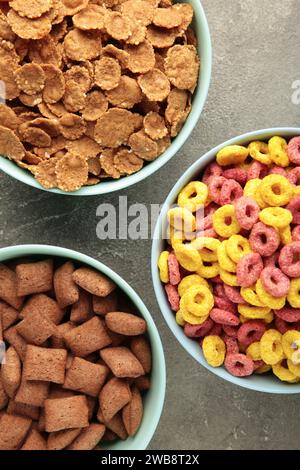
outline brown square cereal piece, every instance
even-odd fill
[[[2,381],[1,374],[0,375],[0,410],[3,410],[6,406],[8,402],[9,398],[4,389]]]
[[[33,420],[38,420],[39,418],[40,411],[38,407],[30,405],[15,402],[14,400],[10,400],[7,409],[7,413],[10,414],[21,416],[29,418]]]
[[[52,382],[60,384],[64,383],[67,352],[65,349],[57,349],[41,348],[36,346],[28,345],[27,348],[23,373],[26,380]]]
[[[82,323],[88,320],[93,317],[92,308],[92,298],[90,294],[83,290],[80,290],[79,296],[79,300],[72,306],[70,317],[70,320],[76,323]]]
[[[105,432],[105,427],[103,424],[93,423],[88,426],[88,427],[81,431],[81,432],[72,443],[68,446],[67,450],[92,450],[101,440]]]
[[[98,317],[94,317],[88,321],[68,332],[64,336],[65,342],[75,355],[80,357],[84,357],[95,351],[99,350],[107,346],[111,343],[111,340],[107,333],[107,332],[103,323]]]
[[[4,335],[4,340],[14,347],[18,354],[21,360],[24,361],[26,352],[27,344],[25,340],[23,338],[17,331],[16,326],[13,326],[4,331],[3,337]]]
[[[17,323],[16,329],[19,334],[29,343],[37,345],[41,345],[56,332],[56,325],[47,318],[47,317],[35,310],[34,310],[27,313],[26,318],[18,324]]]
[[[59,431],[51,433],[48,435],[47,446],[48,450],[61,450],[65,448],[72,443],[77,436],[81,433],[81,429],[79,428],[75,428],[77,429],[72,429]]]
[[[57,326],[55,334],[51,337],[51,345],[53,348],[62,349],[66,347],[64,340],[64,334],[68,332],[77,327],[76,326],[75,324],[69,321]]]
[[[63,387],[69,389],[81,392],[91,396],[96,397],[99,393],[104,383],[109,372],[109,369],[105,366],[87,361],[81,358],[75,357],[72,362],[71,366],[67,372],[65,381]]]
[[[112,293],[105,297],[103,297],[93,296],[93,310],[95,314],[104,316],[108,313],[114,311],[116,311],[118,306],[118,300],[117,296],[115,292],[112,292]]]
[[[86,397],[81,395],[72,397],[67,398],[47,399],[45,402],[45,428],[47,432],[54,432],[66,429],[81,428],[89,426],[88,417],[88,407]]]
[[[49,399],[60,398],[64,398],[71,397],[76,395],[78,394],[71,390],[64,389],[62,385],[55,384],[51,384],[50,392],[49,393],[48,397]]]
[[[2,319],[2,327],[3,331],[7,329],[11,326],[17,321],[19,316],[19,312],[14,308],[7,304],[7,303],[0,301],[0,316]]]
[[[55,294],[57,301],[61,308],[68,306],[73,304],[79,300],[79,288],[75,283],[72,277],[73,273],[75,269],[73,264],[70,260],[61,266],[55,271],[54,276],[54,286]]]
[[[48,395],[49,386],[49,382],[37,381],[30,381],[25,379],[23,373],[22,381],[17,393],[15,397],[15,401],[17,402],[39,407],[42,407]]]
[[[83,289],[87,291],[96,296],[105,297],[111,293],[116,287],[114,283],[104,275],[97,271],[85,266],[83,266],[73,272],[73,281],[77,284]]]
[[[52,258],[47,260],[39,261],[40,262],[20,264],[16,266],[17,284],[17,295],[22,296],[32,294],[47,292],[51,290],[53,285],[53,262]]]
[[[31,419],[13,415],[5,414],[0,418],[0,450],[16,450],[20,448],[24,439],[30,428],[32,421]]]
[[[105,422],[109,422],[131,399],[131,393],[130,388],[127,382],[123,380],[114,377],[105,384],[100,392],[99,397],[99,402],[103,416]]]
[[[25,442],[21,448],[22,451],[40,451],[44,450],[44,451],[48,450],[47,447],[47,443],[45,439],[40,433],[37,429],[32,429],[29,434]]]
[[[17,278],[15,272],[4,264],[0,264],[0,298],[17,310],[21,307],[24,300],[24,298],[18,296],[17,289]]]
[[[112,371],[115,376],[121,378],[135,378],[145,374],[142,365],[130,350],[125,347],[121,346],[119,347],[112,347],[104,349],[100,352],[100,356]]]
[[[65,310],[61,309],[56,301],[50,297],[44,294],[37,294],[31,296],[28,300],[23,308],[20,313],[20,318],[25,318],[28,313],[34,311],[40,314],[42,314],[46,317],[56,325],[60,323],[65,313]]]

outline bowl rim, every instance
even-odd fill
[[[90,266],[104,274],[114,281],[117,286],[129,297],[136,307],[147,323],[149,337],[153,354],[156,356],[157,388],[155,393],[156,401],[156,406],[151,408],[150,421],[148,417],[147,426],[142,422],[143,429],[141,434],[141,427],[135,436],[121,443],[128,442],[128,450],[145,450],[153,437],[160,420],[164,405],[166,389],[166,366],[164,352],[158,329],[148,309],[140,297],[132,287],[118,274],[113,270],[101,262],[89,256],[77,251],[57,246],[41,244],[25,244],[0,248],[0,263],[23,256],[30,255],[60,257],[73,260]],[[138,446],[134,445],[137,440]],[[118,447],[115,445],[111,449]]]
[[[54,194],[73,196],[92,196],[110,193],[127,188],[144,180],[151,175],[164,166],[171,158],[175,156],[187,140],[197,124],[202,113],[207,97],[211,80],[212,62],[212,46],[209,26],[205,12],[200,0],[193,0],[194,12],[195,10],[194,20],[201,28],[203,37],[205,38],[205,43],[202,47],[203,41],[198,40],[198,51],[203,47],[201,54],[201,63],[205,63],[205,70],[200,66],[199,75],[199,83],[194,94],[192,103],[193,103],[192,109],[184,125],[179,133],[173,140],[170,146],[160,157],[144,166],[140,171],[132,175],[123,177],[118,180],[106,181],[102,181],[96,185],[83,187],[75,192],[65,192],[58,189],[47,189],[41,186],[29,172],[17,166],[14,162],[10,161],[5,158],[0,156],[0,169],[13,178],[32,187]],[[191,3],[191,0],[185,0],[186,2]],[[184,1],[182,0],[175,0],[178,2]]]
[[[213,368],[207,364],[199,348],[194,348],[195,342],[191,339],[185,336],[181,327],[176,323],[174,314],[170,309],[159,275],[157,264],[158,257],[163,247],[162,235],[164,227],[166,227],[166,218],[167,212],[170,207],[175,201],[181,189],[206,167],[209,163],[213,161],[219,150],[228,145],[248,143],[252,140],[263,140],[275,135],[290,137],[300,135],[300,128],[292,127],[274,127],[245,133],[230,139],[218,145],[201,156],[188,168],[184,171],[182,175],[170,191],[163,205],[155,227],[151,252],[151,262],[152,280],[156,298],[164,319],[177,340],[186,351],[190,355],[201,365],[218,377],[231,383],[250,390],[260,392],[278,394],[296,394],[300,393],[300,384],[287,384],[279,381],[279,378],[273,381],[261,380],[264,376],[253,376],[249,378],[240,378],[232,376],[226,371],[224,367],[218,368]]]

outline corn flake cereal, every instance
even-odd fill
[[[95,82],[101,89],[106,90],[111,90],[117,87],[120,81],[121,75],[121,68],[117,60],[108,57],[104,57],[95,63]]]
[[[197,82],[199,67],[199,62],[196,50],[193,46],[185,45],[176,45],[168,50],[166,59],[165,60],[165,68],[166,74],[173,85],[180,89],[193,90],[195,87]]]
[[[81,186],[85,184],[88,178],[88,164],[85,157],[71,153],[67,153],[64,157],[56,161],[55,171],[57,179],[57,184],[58,188],[64,191],[74,191],[78,190]]]
[[[165,74],[158,69],[153,68],[152,70],[138,78],[138,82],[143,92],[150,101],[162,101],[167,98],[170,92],[170,83],[168,79]]]

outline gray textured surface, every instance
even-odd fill
[[[159,427],[151,444],[151,449],[292,449],[298,447],[300,426],[298,411],[300,398],[296,396],[268,396],[237,388],[216,378],[197,365],[177,343],[165,324],[157,306],[151,283],[149,258],[151,241],[133,242],[118,241],[106,243],[100,242],[96,236],[96,207],[103,201],[117,205],[119,194],[104,197],[78,198],[54,196],[32,189],[1,174],[0,225],[0,246],[33,242],[55,244],[79,250],[103,261],[122,275],[141,295],[155,318],[163,340],[167,363],[168,382],[165,406]],[[122,193],[128,195],[129,203],[142,202],[147,204],[163,202],[177,178],[196,158],[215,145],[234,135],[259,128],[277,126],[299,126],[300,107],[291,103],[291,83],[300,78],[299,57],[300,31],[299,26],[300,0],[203,0],[210,26],[214,50],[213,78],[208,101],[200,122],[192,136],[178,155],[153,177]]]

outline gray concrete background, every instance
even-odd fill
[[[202,117],[192,136],[177,156],[155,175],[128,190],[102,197],[80,198],[54,196],[28,187],[2,174],[0,178],[1,189],[0,206],[0,246],[24,243],[45,243],[73,248],[101,260],[115,270],[129,282],[143,298],[154,318],[161,334],[166,354],[168,380],[165,406],[161,421],[151,445],[152,449],[294,449],[299,445],[300,420],[298,414],[300,398],[296,396],[271,396],[244,390],[225,383],[206,371],[190,358],[176,341],[163,320],[153,293],[150,272],[150,253],[151,241],[131,242],[120,241],[100,242],[96,236],[96,208],[102,202],[109,202],[117,206],[119,195],[128,195],[128,203],[162,203],[175,182],[185,169],[203,153],[228,138],[253,129],[277,126],[299,126],[300,107],[291,103],[292,82],[300,78],[299,50],[300,40],[299,16],[300,12],[300,0],[203,0],[203,4],[210,24],[214,54],[213,76],[209,97]]]

